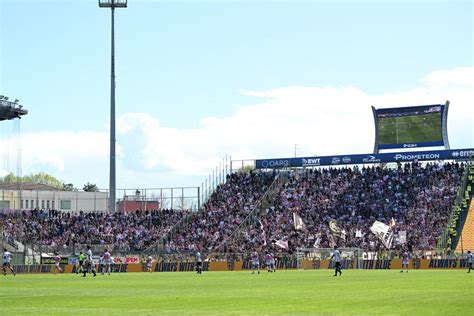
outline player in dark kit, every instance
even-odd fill
[[[468,251],[467,258],[468,269],[468,273],[470,273],[473,268],[472,266],[473,264],[473,254],[470,252],[472,251]]]
[[[340,253],[337,249],[337,246],[334,246],[334,251],[330,259],[331,261],[334,257],[335,267],[335,272],[334,276],[337,276],[338,271],[340,276],[342,275],[341,264],[341,257]]]
[[[197,274],[202,274],[202,261],[200,252],[197,252],[196,255],[196,268]]]

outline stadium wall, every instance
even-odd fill
[[[412,259],[409,263],[409,268],[416,270],[422,269],[433,270],[467,269],[467,259]],[[342,264],[343,269],[384,270],[400,270],[402,266],[401,259],[384,259],[380,260],[344,260]],[[203,271],[249,271],[251,267],[250,261],[227,262],[203,262]],[[160,262],[152,264],[152,272],[194,272],[196,267],[194,262]],[[42,264],[40,265],[14,265],[14,269],[19,273],[54,273],[54,264]],[[333,262],[328,260],[304,260],[300,262],[300,268],[307,270],[315,270],[334,269]],[[146,267],[142,264],[131,264],[121,263],[112,265],[112,270],[114,273],[137,272],[144,272]],[[295,260],[285,263],[281,262],[277,262],[277,270],[291,270],[298,269],[298,262]],[[65,273],[76,273],[76,266],[68,264],[66,265],[61,265]],[[101,272],[100,266],[96,266],[96,271]],[[262,271],[266,268],[262,265]]]

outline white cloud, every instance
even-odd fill
[[[385,107],[443,103],[447,100],[451,101],[448,119],[448,131],[452,148],[472,147],[474,142],[474,111],[471,103],[474,98],[474,67],[468,67],[432,72],[420,80],[419,85],[411,90],[392,92],[381,95],[372,95],[355,87],[310,87],[292,86],[263,91],[243,91],[242,95],[255,97],[255,103],[240,108],[229,117],[208,117],[201,120],[198,128],[182,129],[161,126],[159,119],[146,113],[126,113],[117,119],[118,159],[118,178],[123,186],[154,186],[153,180],[165,186],[164,181],[173,182],[173,176],[183,181],[201,179],[212,171],[226,153],[232,154],[232,159],[248,159],[272,157],[286,157],[294,155],[294,145],[298,144],[298,155],[364,153],[372,151],[374,136],[373,119],[370,106]],[[64,174],[64,178],[73,173],[72,168],[84,167],[83,172],[91,179],[96,178],[107,185],[108,161],[108,132],[83,132],[36,133],[22,136],[24,169],[38,168],[48,166]],[[180,183],[185,186],[198,183]],[[166,173],[168,178],[159,177]]]

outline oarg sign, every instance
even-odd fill
[[[340,155],[311,157],[289,158],[261,159],[256,161],[256,169],[278,169],[292,167],[329,166],[343,165],[364,164],[399,162],[407,162],[415,160],[423,161],[436,160],[466,160],[470,157],[474,157],[474,148],[468,148],[466,149],[445,150],[431,151],[401,152],[373,154]]]

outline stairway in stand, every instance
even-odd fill
[[[471,250],[471,252],[474,252],[474,199],[472,199],[470,205],[467,217],[463,227],[461,238],[462,238],[462,244],[460,238],[459,240],[456,248],[456,252],[460,253],[461,251],[461,244],[465,253],[467,250]]]

